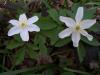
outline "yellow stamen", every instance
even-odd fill
[[[78,24],[76,27],[76,30],[80,30],[80,26]]]
[[[24,28],[28,25],[25,23],[21,23],[20,26],[22,28]]]
[[[20,21],[19,23],[19,27],[23,29],[24,27],[25,29],[27,25],[27,21]]]

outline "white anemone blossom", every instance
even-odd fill
[[[71,35],[71,37],[73,44],[74,47],[78,47],[79,42],[81,37],[81,34],[86,37],[87,37],[89,41],[92,41],[93,37],[92,35],[88,34],[86,30],[84,29],[87,29],[91,27],[92,25],[96,23],[96,19],[90,19],[92,20],[86,19],[88,20],[82,20],[83,16],[83,11],[84,13],[83,7],[79,7],[76,14],[75,19],[74,21],[72,18],[68,17],[60,16],[60,18],[59,18],[62,23],[63,21],[68,28],[65,29],[58,34],[59,38],[61,38],[62,39]]]
[[[20,34],[21,37],[23,41],[28,41],[29,39],[29,33],[27,32],[31,32],[34,31],[39,32],[40,30],[40,28],[36,25],[32,23],[36,23],[34,22],[38,21],[39,18],[36,16],[34,16],[28,19],[27,18],[25,14],[22,14],[19,16],[19,20],[17,20],[13,19],[8,22],[14,26],[8,31],[8,36],[11,36],[16,34]]]

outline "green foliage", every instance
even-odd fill
[[[71,40],[70,38],[66,38],[64,39],[60,39],[55,43],[55,47],[61,47],[69,43]]]
[[[23,62],[25,55],[26,48],[22,47],[24,48],[20,48],[16,54],[15,57],[15,65],[21,64]]]
[[[59,16],[66,16],[67,14],[67,10],[65,9],[60,9],[59,12]]]
[[[92,41],[89,41],[88,39],[84,37],[83,36],[81,40],[86,43],[92,46],[100,46],[100,42],[95,38],[94,37]]]
[[[59,15],[57,11],[58,10],[53,9],[49,9],[48,12],[50,16],[53,20],[59,24],[60,24],[59,19]]]
[[[96,75],[98,75],[100,72],[98,68],[94,68],[93,71],[94,72],[91,72],[91,68],[88,72],[90,73],[84,72],[87,71],[83,65],[86,64],[82,61],[85,61],[84,57],[85,57],[87,53],[85,45],[85,43],[88,47],[91,46],[95,47],[93,46],[99,47],[100,45],[99,33],[100,31],[100,20],[93,26],[87,31],[91,32],[91,35],[95,35],[96,34],[97,36],[93,38],[93,41],[90,41],[82,35],[81,39],[78,49],[77,47],[77,52],[79,53],[75,53],[74,50],[76,48],[71,47],[71,36],[63,39],[60,39],[58,36],[59,32],[66,28],[64,24],[65,23],[60,22],[59,17],[60,16],[66,16],[75,19],[75,15],[78,7],[83,6],[84,6],[84,18],[82,19],[92,19],[99,15],[97,11],[96,13],[97,8],[100,7],[100,1],[98,0],[71,0],[73,5],[70,7],[67,6],[71,3],[66,0],[63,1],[65,2],[61,4],[60,3],[62,2],[56,2],[58,1],[62,1],[64,0],[21,0],[15,1],[17,0],[1,0],[0,3],[0,28],[0,69],[2,73],[0,73],[0,75],[46,75],[56,75],[56,73],[60,75],[76,75],[77,73],[80,75],[92,75],[92,73]],[[30,40],[27,42],[23,42],[19,36],[20,35],[16,35],[12,37],[8,37],[7,34],[9,26],[8,25],[8,20],[12,19],[16,19],[18,20],[20,14],[23,14],[21,13],[26,13],[28,18],[33,16],[36,15],[40,18],[39,19],[35,24],[39,26],[40,28],[40,32],[35,33],[35,32],[29,34],[30,36]],[[90,66],[91,61],[95,61],[95,55],[92,59],[92,54],[90,59],[86,63],[88,63]],[[50,60],[46,57],[42,57],[41,55],[48,55],[52,61],[52,63],[47,61],[49,61]],[[72,62],[76,61],[76,63],[78,59],[80,62],[80,64],[74,63]],[[100,52],[99,54],[99,60],[96,60],[96,62],[100,60]],[[45,18],[43,15],[42,15],[40,14],[46,14]],[[74,55],[78,56],[78,58],[77,59]],[[67,64],[63,64],[63,62],[65,63]],[[99,14],[100,17],[100,12]],[[29,59],[24,59],[27,58]],[[3,6],[2,4],[3,2]],[[39,56],[40,54],[40,58]],[[64,60],[63,58],[64,56]]]
[[[47,54],[48,53],[47,48],[45,44],[46,42],[46,38],[42,35],[40,34],[39,36],[39,34],[35,36],[34,43],[36,46],[37,44],[40,51],[40,53],[46,54],[45,53]]]
[[[53,29],[46,31],[41,31],[41,34],[46,35],[44,36],[50,39],[50,44],[53,45],[59,40],[58,34],[63,28],[64,27],[61,26],[57,27]]]
[[[83,12],[85,12],[84,17],[84,19],[90,19],[95,17],[95,15],[94,15],[96,11],[96,8],[90,8],[92,9],[88,9]],[[90,14],[90,12],[91,12],[91,13]]]
[[[86,51],[84,46],[80,41],[80,44],[78,50],[79,61],[82,62],[86,54]]]
[[[41,29],[42,30],[49,30],[57,27],[57,25],[51,18],[47,17],[45,17],[47,18],[44,17],[40,18],[40,19],[37,24]]]
[[[39,48],[38,47],[33,45],[34,44],[29,43],[27,46],[27,51],[26,49],[27,54],[31,57],[29,58],[36,59],[38,55],[38,52],[36,52]]]
[[[99,33],[100,29],[100,27],[99,23],[96,23],[95,25],[90,28],[89,27],[89,31],[92,31],[96,33]]]
[[[10,49],[11,50],[21,46],[25,44],[23,42],[12,39],[13,40],[9,40],[8,42],[7,49]]]

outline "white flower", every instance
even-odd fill
[[[39,18],[36,16],[34,16],[28,19],[27,18],[25,14],[21,14],[19,17],[19,21],[14,19],[10,20],[9,23],[10,23],[14,26],[8,31],[8,36],[11,36],[16,34],[20,34],[21,37],[23,41],[28,41],[29,39],[29,33],[27,32],[31,32],[34,31],[39,32],[40,30],[40,28],[36,25],[32,23],[36,23],[34,22],[38,21]]]
[[[60,32],[58,36],[60,36],[58,37],[62,39],[69,36],[72,34],[71,39],[72,37],[73,45],[74,47],[78,47],[78,46],[80,39],[81,35],[79,34],[81,34],[86,37],[88,38],[88,40],[92,41],[93,37],[94,36],[92,36],[86,32],[87,31],[83,29],[88,29],[89,28],[94,24],[96,23],[96,19],[91,20],[87,19],[88,20],[82,20],[83,16],[83,7],[79,7],[76,14],[75,19],[74,21],[73,19],[68,17],[60,16],[60,21],[64,22],[65,24],[68,28],[67,28],[61,32]]]

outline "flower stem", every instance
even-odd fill
[[[79,54],[79,45],[77,48],[77,53]],[[79,56],[80,55],[78,55],[78,56]]]
[[[79,64],[80,62],[80,55],[79,52],[80,54],[79,49],[79,45],[77,48],[77,53]]]
[[[74,60],[73,58],[75,65],[76,63],[76,68],[79,69],[80,62],[79,59],[79,53],[78,55],[79,51],[78,53],[79,49],[80,48],[76,48],[75,50],[74,48]]]

